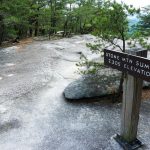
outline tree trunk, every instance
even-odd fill
[[[0,15],[0,46],[2,44],[4,36],[4,28],[3,17],[4,16]]]
[[[117,96],[119,97],[121,94],[123,90],[123,86],[124,78],[125,75],[122,71],[120,81],[119,85],[118,94]],[[123,36],[123,52],[125,52],[125,40]]]
[[[35,31],[34,36],[37,36],[38,34],[38,20],[36,20],[35,25]]]
[[[39,12],[39,8],[37,8],[37,12],[38,12],[35,17],[36,18],[35,21],[35,31],[34,35],[37,36],[38,36],[39,25],[39,21],[38,20],[39,14],[38,14]]]
[[[81,17],[80,19],[80,23],[79,21],[80,27],[80,32],[82,35],[82,28]]]
[[[56,33],[56,28],[55,30],[56,26],[56,0],[50,2],[51,12],[51,26],[52,30],[51,28],[51,33],[54,33],[52,34]]]
[[[0,45],[1,45],[3,41],[3,37],[4,33],[3,35],[3,30],[0,29]]]
[[[33,34],[33,30],[30,26],[29,32],[29,36],[32,37]]]
[[[65,37],[67,33],[68,20],[69,19],[67,19],[64,24],[64,28],[63,26],[64,31],[62,36]]]

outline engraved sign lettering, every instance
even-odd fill
[[[147,81],[150,81],[150,60],[143,57],[136,56],[125,53],[109,50],[105,49],[104,52],[104,63],[105,65],[113,68],[118,70],[129,74]]]

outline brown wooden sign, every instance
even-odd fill
[[[104,64],[108,66],[118,70],[129,74],[147,81],[150,81],[150,60],[142,57],[132,55],[125,53],[109,50],[105,49],[104,52]]]

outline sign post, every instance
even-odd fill
[[[126,150],[132,150],[136,149],[141,146],[142,146],[142,144],[137,138],[137,132],[139,117],[140,107],[141,103],[142,87],[143,80],[142,79],[149,81],[150,81],[150,60],[142,57],[147,57],[147,51],[137,51],[133,50],[131,51],[127,51],[127,53],[122,53],[114,51],[106,50],[105,48],[104,53],[104,61],[105,65],[110,66],[115,69],[117,69],[124,72],[125,74],[123,89],[123,100],[122,107],[121,128],[121,133],[115,137],[116,141]]]

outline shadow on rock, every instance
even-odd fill
[[[65,97],[65,101],[69,103],[77,104],[81,104],[94,103],[105,104],[116,103],[120,103],[122,99],[122,95],[119,96],[115,94],[111,95],[108,95],[100,97],[87,98],[83,98],[79,100],[75,99],[66,99]]]
[[[3,133],[8,131],[12,129],[19,128],[21,125],[19,121],[20,120],[15,119],[8,122],[4,122],[2,125],[0,122],[0,133]]]

